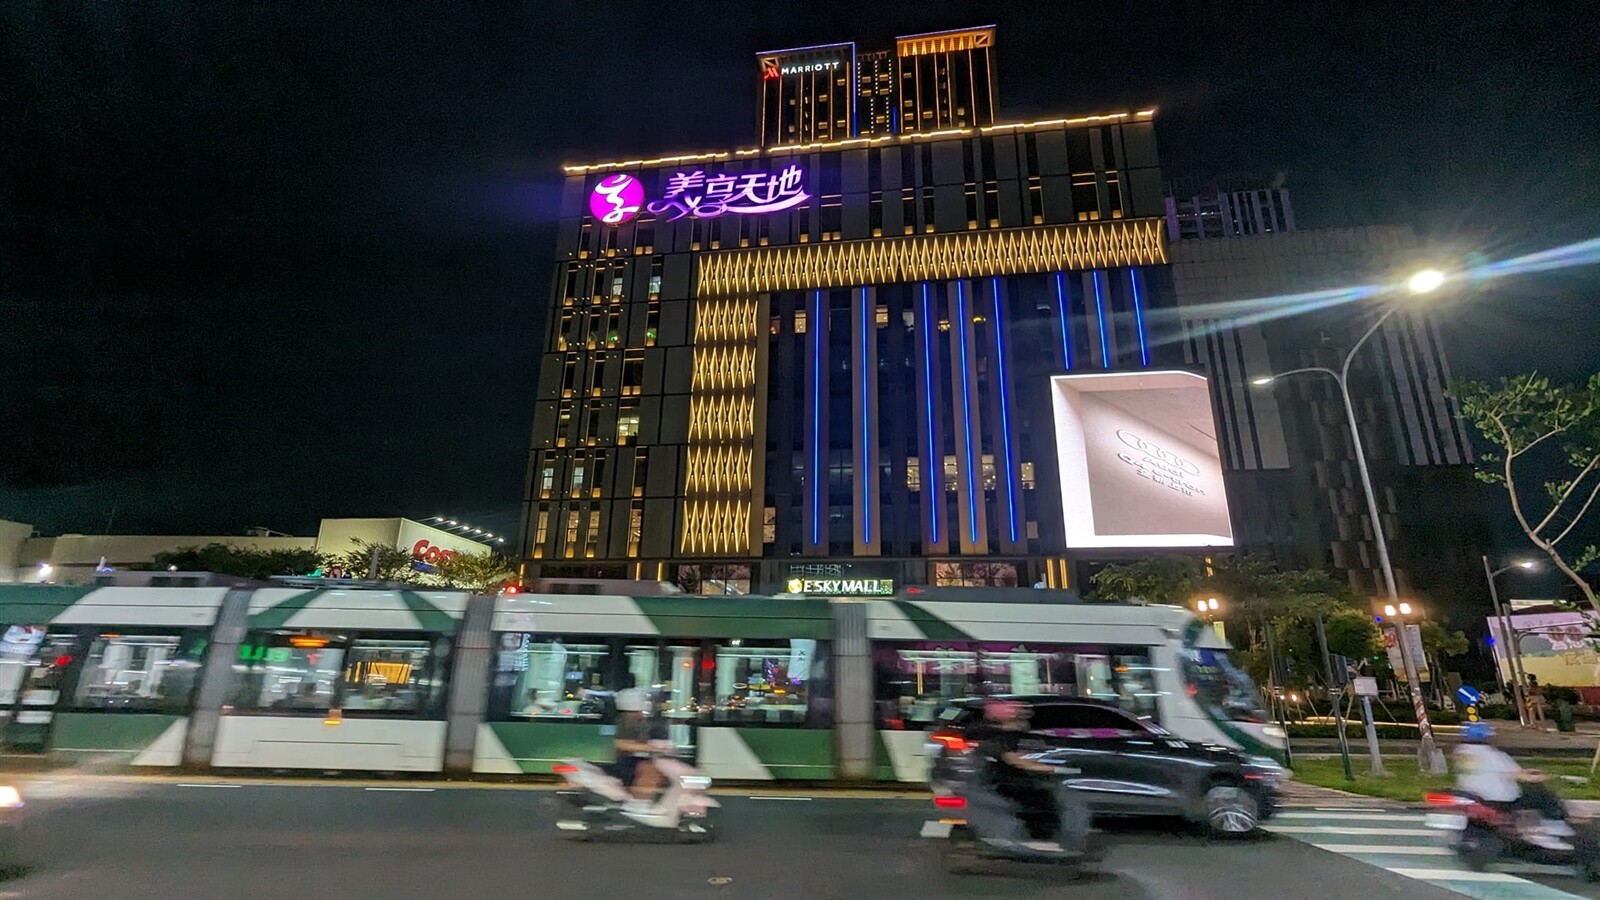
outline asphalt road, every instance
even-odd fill
[[[1245,843],[1217,842],[1149,827],[1116,830],[1099,875],[1067,883],[1059,870],[1019,866],[1012,875],[952,876],[940,868],[937,840],[917,836],[932,807],[924,800],[861,798],[770,799],[724,796],[721,838],[707,846],[589,844],[567,841],[552,828],[556,800],[548,792],[501,788],[425,789],[400,785],[380,790],[335,782],[188,786],[169,781],[61,777],[21,785],[29,799],[21,840],[33,868],[18,879],[0,882],[0,898],[272,898],[306,896],[357,898],[751,898],[755,900],[854,898],[1072,898],[1076,900],[1246,900],[1250,898],[1454,898],[1458,895],[1280,834]]]

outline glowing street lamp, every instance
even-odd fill
[[[1359,476],[1363,490],[1380,568],[1390,606],[1407,609],[1401,615],[1409,615],[1409,605],[1400,602],[1381,517],[1349,386],[1350,365],[1362,347],[1388,319],[1402,308],[1402,304],[1394,303],[1381,313],[1346,353],[1338,370],[1321,366],[1305,367],[1255,378],[1250,381],[1255,386],[1266,386],[1281,378],[1296,374],[1313,373],[1331,376],[1337,384],[1344,405]],[[1418,674],[1407,653],[1403,653],[1407,680],[1419,729],[1419,768],[1434,774],[1444,774],[1447,770],[1443,755],[1437,748],[1426,710]],[[1448,278],[1437,269],[1423,269],[1410,276],[1404,283],[1405,289],[1414,295],[1428,294],[1438,289]],[[1404,633],[1402,629],[1398,635],[1404,650]]]

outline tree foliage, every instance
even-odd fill
[[[414,569],[414,558],[409,550],[387,545],[374,543],[352,538],[352,548],[341,554],[330,554],[326,559],[327,568],[341,568],[347,578],[364,579],[373,578],[377,580],[406,583],[419,583],[425,574]],[[372,564],[375,549],[377,553],[377,565],[374,573]]]
[[[201,546],[192,546],[155,554],[150,565],[155,570],[172,569],[189,572],[207,572],[265,581],[272,576],[309,574],[321,564],[321,559],[315,551],[308,549],[255,550],[214,542]]]
[[[1092,578],[1097,599],[1121,600],[1140,599],[1148,602],[1192,606],[1195,600],[1217,596],[1223,606],[1222,614],[1259,623],[1272,618],[1312,616],[1354,606],[1358,600],[1348,586],[1320,570],[1280,570],[1270,558],[1256,554],[1219,557],[1210,562],[1187,556],[1158,556],[1126,564],[1107,566]]]
[[[475,554],[460,553],[440,561],[435,567],[435,577],[443,586],[480,593],[495,593],[516,580],[516,571],[509,560],[504,557],[493,553]]]
[[[1454,391],[1466,420],[1497,450],[1482,455],[1478,479],[1504,488],[1516,520],[1531,542],[1574,584],[1592,609],[1600,609],[1594,590],[1579,573],[1600,555],[1593,544],[1578,550],[1564,544],[1587,515],[1600,492],[1600,373],[1581,385],[1558,385],[1534,372],[1505,378],[1495,383],[1463,382]],[[1538,486],[1531,484],[1553,468],[1561,469],[1563,476]]]

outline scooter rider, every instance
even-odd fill
[[[646,714],[649,704],[648,694],[640,688],[627,687],[616,694],[617,712],[614,741],[615,761],[613,765],[615,775],[634,797],[629,805],[646,809],[653,800],[661,782],[658,772],[650,759],[652,753],[650,727]]]
[[[1547,849],[1568,850],[1573,846],[1565,840],[1575,834],[1566,821],[1566,810],[1559,797],[1543,784],[1545,774],[1524,769],[1510,756],[1489,743],[1495,734],[1493,728],[1482,722],[1468,724],[1461,732],[1464,742],[1456,751],[1457,789],[1491,803],[1524,813],[1530,821],[1518,823],[1528,842]]]
[[[1061,812],[1053,788],[1041,784],[1040,776],[1054,773],[1055,767],[1027,757],[1021,751],[1021,742],[1027,730],[1030,711],[1026,705],[1015,701],[996,699],[985,704],[985,722],[974,730],[978,753],[985,763],[985,774],[998,793],[1017,805],[1032,837],[1036,840],[1044,840],[1054,831]]]

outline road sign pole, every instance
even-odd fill
[[[1319,614],[1316,618],[1317,635],[1323,659],[1337,735],[1339,743],[1345,780],[1354,781],[1352,766],[1344,721],[1340,707],[1343,679],[1336,680],[1331,658],[1328,648],[1323,617]]]
[[[1362,694],[1361,699],[1366,736],[1370,758],[1370,773],[1375,777],[1386,777],[1387,773],[1384,768],[1381,756],[1371,708],[1370,697]]]

